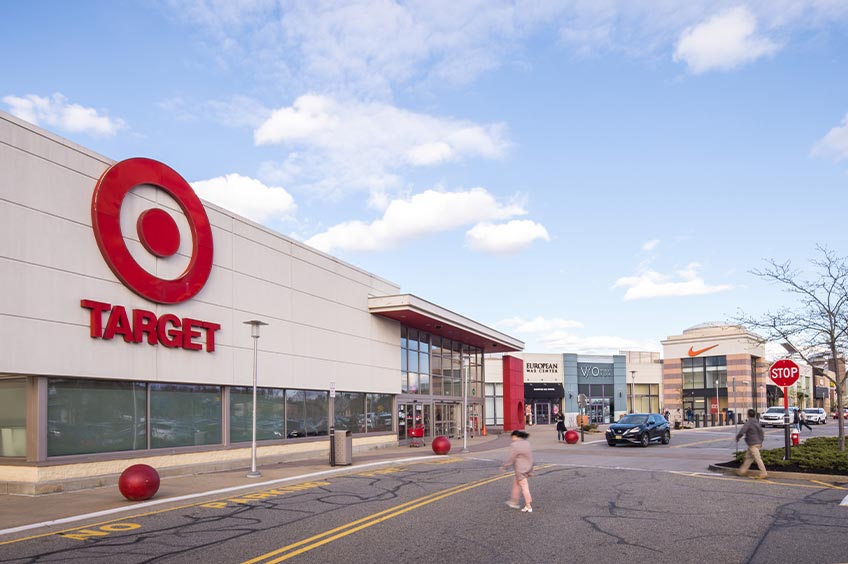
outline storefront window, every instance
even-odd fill
[[[48,421],[47,442],[48,456],[56,456],[147,449],[146,412],[147,402],[145,383],[113,381],[49,378],[47,391],[48,397],[47,417]]]
[[[159,448],[217,444],[221,444],[221,419],[222,415],[221,390],[218,386],[175,384],[150,384],[151,440],[151,448]]]
[[[366,425],[365,418],[365,393],[341,392],[337,392],[335,398],[335,428],[338,430],[349,430],[354,433],[364,433]]]
[[[367,417],[366,419],[367,427],[366,432],[381,432],[392,431],[392,416],[393,396],[389,394],[379,394],[371,393],[366,396]]]
[[[257,440],[267,440],[282,439],[284,435],[284,412],[285,404],[284,391],[280,389],[257,388],[256,433]],[[230,420],[230,441],[234,443],[252,441],[252,387],[232,387],[229,394]]]
[[[26,456],[26,418],[27,414],[26,405],[26,380],[22,377],[12,379],[0,379],[0,457],[21,457]]]
[[[323,436],[328,434],[329,393],[321,391],[295,390],[286,390],[286,437],[293,438],[312,436]]]

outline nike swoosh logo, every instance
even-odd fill
[[[697,356],[718,346],[718,344],[701,349],[697,350],[693,350],[693,346],[692,348],[691,346],[688,352],[688,356],[693,357]]]

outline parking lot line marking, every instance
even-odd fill
[[[171,503],[247,489],[258,489],[265,486],[301,480],[305,481],[312,477],[351,474],[360,469],[395,463],[410,463],[419,462],[431,458],[438,458],[438,455],[426,456],[374,462],[353,466],[270,480],[264,482],[247,484],[203,492],[199,492],[185,495],[142,502],[126,507],[117,507],[110,509],[0,530],[0,536],[28,530],[92,519],[114,514],[130,512],[148,507],[167,503]],[[114,522],[137,518],[196,506],[214,501],[222,501],[227,498],[218,498],[210,500],[167,508],[108,520],[88,525],[89,528]],[[0,546],[15,543],[76,530],[80,527],[76,527],[5,541],[0,541]]]
[[[809,489],[820,489],[824,486],[830,489],[837,489],[844,490],[845,488],[812,480],[808,481],[820,485],[815,485],[800,483],[794,483],[778,482],[771,479],[755,479],[743,477],[720,475],[713,475],[702,473],[697,473],[677,471],[671,471],[671,473],[686,476],[699,478],[732,481],[736,481],[754,483],[760,483],[769,485],[789,487]]]
[[[242,564],[256,564],[260,562],[267,564],[274,564],[291,558],[387,520],[401,515],[409,511],[440,500],[453,495],[510,477],[512,473],[495,476],[456,486],[427,495],[379,512],[280,548],[246,561]]]
[[[823,485],[824,486],[834,489],[843,490],[848,490],[848,488],[843,487],[830,484],[816,480],[810,480],[810,482]]]

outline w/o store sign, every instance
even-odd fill
[[[202,204],[187,182],[175,171],[163,163],[145,158],[132,158],[113,165],[100,178],[94,190],[91,207],[94,236],[105,261],[115,275],[126,287],[147,300],[162,304],[177,304],[191,299],[204,287],[212,269],[213,247],[211,226]],[[165,192],[177,202],[188,222],[192,238],[190,259],[187,268],[175,279],[166,279],[153,275],[142,267],[131,254],[121,228],[121,206],[130,190],[141,185],[149,185]],[[119,335],[127,342],[139,343],[143,341],[153,345],[211,352],[215,351],[215,333],[222,327],[217,323],[181,317],[168,313],[159,316],[146,309],[132,309],[92,299],[82,299],[81,307],[90,311],[90,334],[92,338],[112,339]],[[144,249],[159,259],[166,259],[176,254],[180,246],[180,232],[174,219],[162,208],[151,208],[140,214],[136,222],[136,232]]]

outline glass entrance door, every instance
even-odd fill
[[[548,424],[551,422],[550,418],[551,408],[551,404],[546,402],[535,402],[534,405],[534,420],[535,424]]]
[[[432,406],[428,404],[414,403],[398,403],[398,441],[405,441],[411,438],[410,431],[414,429],[419,429],[423,428],[425,437],[432,437]]]
[[[610,423],[610,402],[609,398],[592,398],[588,406],[588,414],[592,423],[599,424]]]

